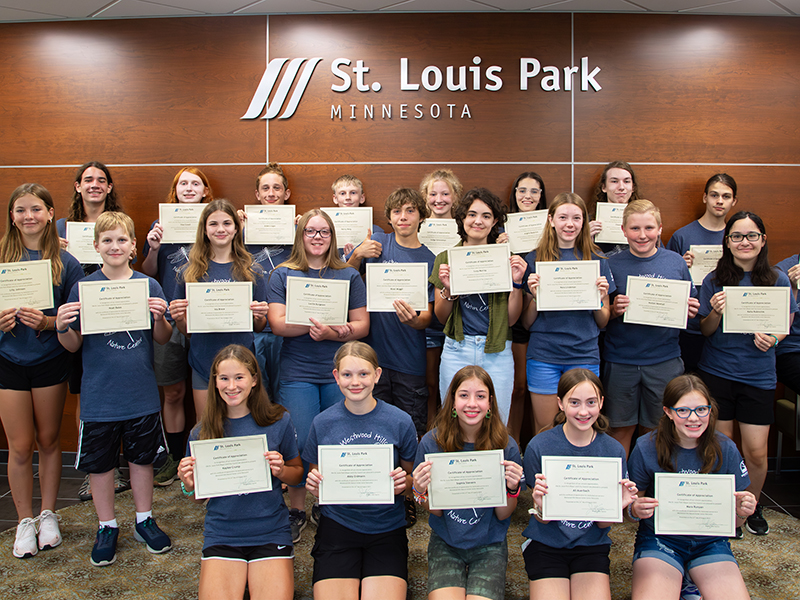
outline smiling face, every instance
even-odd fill
[[[281,176],[275,173],[266,173],[260,177],[258,187],[255,193],[257,201],[261,204],[266,205],[283,205],[289,198],[291,194],[290,190],[285,187]]]
[[[358,186],[354,184],[347,184],[337,187],[332,201],[340,207],[357,207],[365,202],[365,196],[362,189]]]
[[[219,395],[227,406],[227,417],[232,418],[238,418],[244,416],[250,412],[247,406],[247,402],[252,390],[256,385],[256,380],[243,363],[233,359],[227,359],[219,363],[215,380],[215,384]]]
[[[54,213],[53,209],[48,209],[43,200],[31,194],[26,194],[15,201],[10,214],[13,225],[18,229],[25,239],[38,241],[48,223],[53,217]]]
[[[431,210],[432,218],[451,218],[453,201],[452,191],[447,183],[441,180],[436,180],[431,183],[428,190],[428,194],[426,199]]]
[[[75,188],[80,195],[85,204],[97,204],[104,203],[108,194],[112,187],[108,182],[106,175],[102,170],[95,167],[89,167],[82,173],[80,182],[75,182]]]
[[[180,176],[176,185],[175,195],[179,203],[198,203],[203,201],[207,194],[207,188],[200,177],[187,171],[183,171]]]
[[[709,401],[705,396],[696,390],[693,390],[683,396],[672,408],[664,407],[664,412],[673,422],[680,445],[685,448],[693,448],[697,446],[698,440],[709,425],[710,413],[702,417],[698,417],[695,412],[691,412],[688,417],[684,419],[679,417],[673,409],[685,408],[694,409],[700,406],[709,406]]]
[[[591,430],[600,413],[603,403],[603,398],[593,384],[588,381],[583,381],[574,387],[562,398],[558,398],[558,406],[564,412],[566,417],[565,428],[573,429],[577,433],[584,433]]]
[[[455,392],[454,401],[454,408],[461,427],[466,430],[478,430],[486,420],[486,415],[491,406],[491,396],[489,390],[485,384],[477,378],[473,377],[462,382]]]
[[[381,369],[375,369],[371,363],[364,359],[353,355],[347,355],[340,360],[338,368],[333,371],[334,377],[347,402],[359,403],[371,398],[373,389],[380,377]]]
[[[745,218],[737,221],[731,226],[726,243],[733,256],[734,262],[746,272],[751,271],[754,264],[766,241],[766,235],[760,235],[757,241],[750,241],[745,237],[739,242],[733,242],[730,238],[731,235],[738,234],[745,236],[749,233],[761,233],[756,223],[749,218]]]
[[[552,215],[548,215],[548,220],[551,227],[553,227],[558,241],[558,247],[564,249],[569,248],[573,248],[577,239],[581,232],[583,225],[583,213],[580,207],[574,204],[563,204],[557,208]]]
[[[518,208],[520,212],[527,212],[536,210],[541,198],[541,185],[536,179],[530,178],[526,178],[519,181],[515,190],[515,196]]]
[[[706,204],[706,212],[711,215],[718,218],[725,218],[736,203],[736,199],[733,192],[732,188],[720,182],[715,182],[709,186],[708,192],[703,195],[703,203]]]
[[[416,207],[411,203],[407,203],[399,208],[392,209],[390,213],[390,223],[397,236],[404,237],[411,237],[418,232],[420,221],[420,214]]]
[[[490,233],[497,221],[490,207],[482,201],[476,199],[471,204],[463,221],[463,225],[466,236],[465,245],[475,245],[486,244]]]
[[[324,257],[327,255],[331,243],[330,226],[323,217],[317,215],[310,218],[305,227],[305,231],[303,236],[304,248],[309,259]],[[317,232],[328,232],[328,236],[324,238]],[[311,231],[315,232],[314,237],[310,237],[305,233]]]
[[[134,254],[136,243],[136,239],[131,237],[123,227],[119,226],[96,234],[95,248],[100,254],[104,264],[110,267],[118,267],[127,266]]]
[[[619,168],[613,168],[608,170],[605,181],[602,187],[602,191],[606,193],[608,201],[612,203],[619,203],[624,204],[628,202],[633,192],[633,180],[631,174],[626,170]]]
[[[215,211],[209,215],[206,221],[206,234],[212,247],[217,248],[225,248],[230,246],[237,231],[236,224],[233,218],[227,213],[223,211]]]
[[[635,213],[628,216],[623,226],[623,232],[629,243],[630,250],[633,255],[640,258],[645,258],[651,256],[656,253],[658,240],[662,232],[662,228],[658,223],[654,214],[647,212],[645,213]]]

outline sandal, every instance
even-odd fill
[[[409,529],[415,525],[417,521],[417,509],[415,501],[413,499],[406,496],[404,499],[405,511],[406,525],[406,529]]]

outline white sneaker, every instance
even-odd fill
[[[31,518],[24,518],[17,526],[15,543],[14,544],[13,555],[18,558],[28,558],[36,555],[38,551],[36,521]]]
[[[54,548],[61,544],[62,538],[58,523],[62,517],[49,510],[43,510],[38,519],[39,530],[38,537],[38,544],[39,550],[44,550]]]

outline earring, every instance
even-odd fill
[[[491,409],[488,409],[486,414],[485,417],[486,420],[490,420],[492,416],[492,412]]]
[[[451,416],[454,419],[458,418],[457,417],[457,413],[455,407],[452,411]]]

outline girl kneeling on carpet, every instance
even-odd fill
[[[516,442],[510,437],[499,413],[493,382],[488,373],[479,366],[465,366],[456,373],[447,391],[443,408],[438,414],[433,429],[424,436],[418,448],[413,476],[415,497],[427,508],[432,462],[424,460],[426,453],[433,453],[503,449],[507,505],[494,508],[473,508],[430,511],[429,523],[432,529],[428,549],[428,600],[476,598],[503,599],[508,556],[507,533],[523,481],[522,459]]]
[[[294,592],[293,565],[294,555],[289,523],[289,514],[281,493],[281,482],[294,486],[303,478],[303,468],[297,449],[295,429],[288,413],[282,406],[271,403],[263,386],[256,359],[251,351],[240,345],[229,345],[218,352],[211,366],[207,404],[199,424],[191,432],[189,441],[252,435],[266,435],[269,450],[265,455],[272,473],[272,491],[210,498],[207,505],[199,589],[199,599],[242,599],[247,584],[251,599],[291,600]],[[187,456],[180,461],[178,472],[185,495],[193,495],[195,458]]]
[[[740,527],[757,506],[755,496],[745,489],[750,483],[746,466],[733,440],[715,430],[718,408],[701,378],[691,374],[678,377],[669,382],[664,391],[662,416],[657,429],[638,439],[629,461],[631,479],[648,494],[636,499],[630,508],[630,516],[640,521],[633,555],[632,599],[656,600],[679,597],[684,576],[687,571],[703,597],[741,600],[750,598],[727,538],[717,536],[655,535],[653,517],[658,501],[653,497],[655,472],[684,473],[708,473],[731,474],[735,475],[736,525]]]
[[[592,371],[580,367],[564,372],[559,381],[557,391],[558,412],[551,428],[533,438],[526,449],[524,463],[526,480],[535,482],[533,493],[534,506],[529,524],[522,535],[529,539],[523,545],[523,556],[530,583],[530,597],[554,599],[589,598],[596,600],[610,600],[610,522],[555,520],[545,521],[542,516],[543,497],[548,493],[547,481],[542,473],[542,456],[607,457],[621,458],[621,472],[626,475],[626,453],[620,443],[605,433],[608,428],[608,420],[600,413],[603,403],[602,383]],[[622,509],[626,508],[636,497],[637,488],[630,480],[623,478],[620,482],[622,489]]]
[[[393,504],[322,504],[315,542],[311,554],[314,558],[313,577],[313,593],[315,600],[373,598],[385,600],[406,600],[408,546],[403,492],[410,483],[410,473],[417,448],[416,430],[409,414],[372,396],[372,391],[381,374],[376,353],[369,345],[356,341],[344,343],[335,354],[333,375],[345,399],[314,417],[301,457],[310,464],[306,485],[309,492],[318,497],[323,476],[319,470],[318,447],[322,445],[346,446],[352,444],[393,444],[393,469],[389,475],[393,481],[394,500]]]

